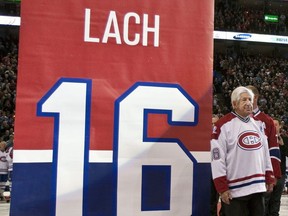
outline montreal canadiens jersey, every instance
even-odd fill
[[[6,157],[7,157],[7,153],[4,151],[5,152],[0,151],[0,174],[7,174],[8,172],[8,163]]]
[[[220,119],[216,123],[213,129],[211,140],[212,172],[214,183],[218,192],[223,192],[229,189],[233,198],[240,197],[255,193],[266,191],[266,183],[273,183],[275,180],[273,173],[268,147],[267,138],[264,133],[263,123],[262,122],[251,117],[244,118],[240,116],[235,112],[231,112]]]
[[[7,152],[7,156],[6,157],[8,165],[8,171],[13,171],[13,147],[11,147],[5,152]]]
[[[271,160],[274,174],[276,178],[280,178],[282,176],[280,163],[281,163],[280,155],[280,151],[278,141],[277,143],[276,129],[274,125],[273,119],[269,116],[263,112],[261,112],[257,107],[257,109],[253,111],[253,113],[254,117],[260,120],[264,123],[264,130],[268,140],[268,144],[270,155]]]

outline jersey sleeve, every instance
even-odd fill
[[[270,151],[268,143],[268,141],[267,137],[263,134],[263,139],[265,154],[265,172],[266,170],[265,175],[266,183],[268,184],[272,184],[276,182],[273,166],[272,161],[270,158]],[[279,168],[280,170],[280,167]]]
[[[219,193],[221,193],[228,190],[229,189],[226,174],[226,164],[225,160],[226,144],[225,134],[220,132],[221,131],[218,125],[216,124],[213,129],[212,135],[210,143],[211,147],[211,159],[212,159],[211,163],[212,175],[213,179],[216,189]]]
[[[268,116],[269,119],[268,124],[267,126],[266,124],[266,133],[268,141],[269,151],[270,157],[272,164],[274,174],[276,178],[280,178],[282,176],[281,169],[281,164],[280,166],[281,161],[280,150],[279,145],[277,139],[276,133],[276,129],[272,118]]]

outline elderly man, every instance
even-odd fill
[[[249,89],[241,86],[234,89],[231,95],[231,103],[233,108],[232,112],[222,117],[216,122],[212,133],[211,142],[211,148],[212,160],[211,164],[214,183],[220,195],[223,202],[224,212],[226,216],[244,216],[249,214],[251,216],[264,216],[264,198],[263,194],[267,191],[272,191],[275,180],[269,154],[267,139],[264,132],[263,123],[257,120],[252,117],[253,103],[254,93]]]

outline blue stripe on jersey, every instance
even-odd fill
[[[271,157],[275,157],[279,159],[280,161],[280,149],[278,148],[271,148],[269,149],[270,155]]]
[[[254,184],[263,183],[264,182],[265,184],[265,180],[257,180],[250,182],[238,185],[233,186],[229,186],[229,189],[234,189],[243,187],[248,186]]]

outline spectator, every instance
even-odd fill
[[[267,202],[265,206],[265,216],[270,216],[279,215],[281,201],[281,197],[285,183],[286,171],[286,156],[288,156],[288,148],[287,137],[283,139],[281,133],[280,135],[280,130],[281,126],[278,120],[274,119],[273,121],[275,125],[276,129],[277,140],[279,144],[281,152],[281,176],[277,181],[277,182],[272,191],[269,197],[270,198],[266,200]]]
[[[2,197],[2,193],[4,192],[6,182],[8,179],[8,163],[6,158],[7,154],[5,150],[6,146],[6,142],[5,141],[1,141],[0,144],[0,198]]]
[[[274,124],[273,120],[269,115],[265,113],[260,111],[258,105],[258,100],[260,95],[258,90],[255,86],[250,85],[246,87],[252,91],[254,95],[253,108],[253,116],[260,120],[264,123],[265,134],[266,134],[268,140],[268,144],[270,155],[272,165],[274,174],[277,179],[281,178],[282,175],[280,167],[280,160],[281,162],[280,154],[279,143],[278,145],[276,134],[276,128]]]
[[[13,146],[9,146],[11,147],[6,147],[7,156],[6,157],[8,165],[8,180],[11,181],[12,181],[13,165]]]

